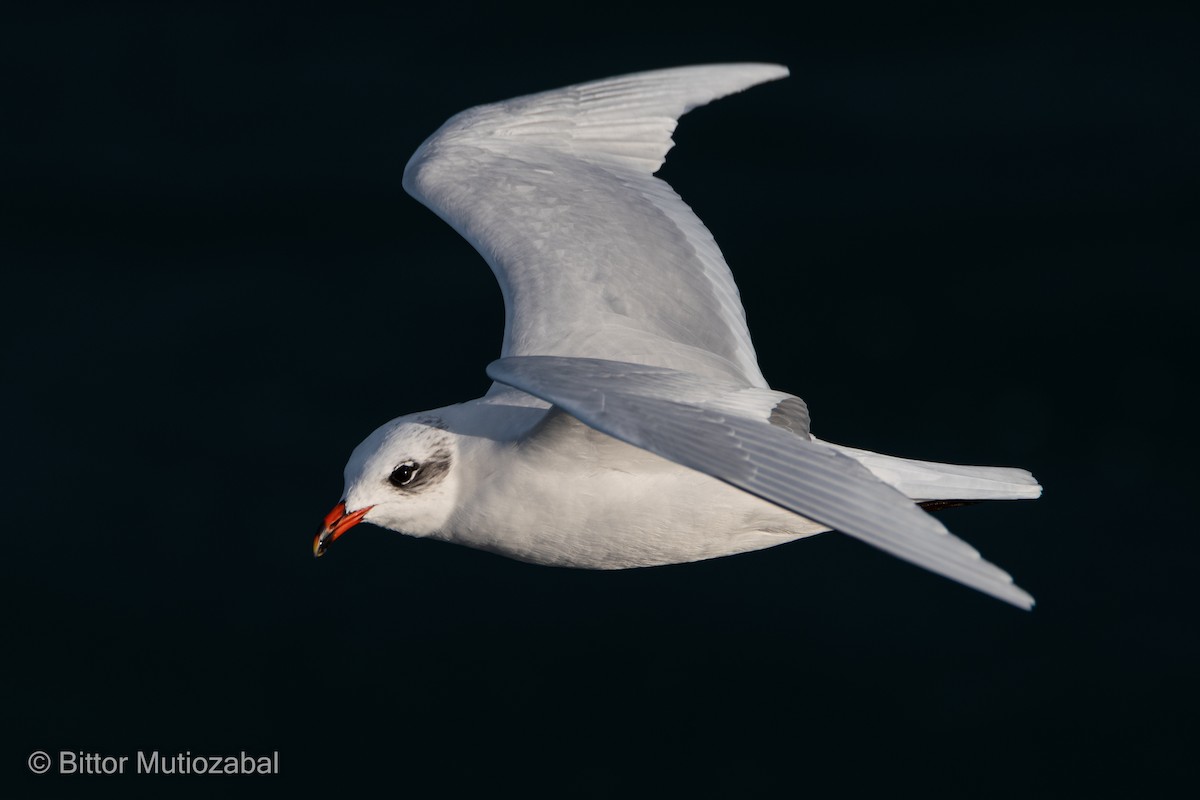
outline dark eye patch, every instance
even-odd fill
[[[388,476],[387,481],[393,487],[405,493],[412,493],[420,491],[442,480],[450,467],[450,453],[440,449],[423,462],[411,460],[400,463]]]

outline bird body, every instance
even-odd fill
[[[479,400],[419,415],[422,421],[409,421],[414,440],[426,437],[448,453],[457,473],[451,502],[439,506],[450,513],[422,527],[410,519],[383,520],[386,526],[539,564],[596,569],[617,569],[687,562],[769,547],[826,529],[774,504],[769,503],[699,471],[681,468],[678,464],[594,430],[559,410],[505,405]],[[417,453],[414,444],[405,444],[398,452]],[[350,506],[371,501],[351,495]]]
[[[313,543],[316,555],[359,521],[547,565],[611,570],[687,562],[761,549],[834,529],[1023,608],[1033,599],[916,504],[922,501],[1036,498],[1042,489],[1026,470],[918,462],[822,442],[811,434],[808,408],[800,398],[770,388],[761,374],[733,278],[711,234],[668,185],[652,176],[664,159],[677,118],[694,106],[787,73],[776,65],[738,64],[682,68],[618,77],[479,107],[455,116],[418,148],[405,171],[404,187],[469,240],[492,267],[505,297],[506,317],[502,357],[487,368],[495,383],[482,399],[393,419],[357,446],[345,469],[345,493]]]

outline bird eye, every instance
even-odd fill
[[[403,487],[411,483],[420,469],[420,465],[415,462],[410,461],[402,464],[395,468],[388,479],[391,484],[398,487]]]

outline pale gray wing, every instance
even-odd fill
[[[504,294],[506,317],[502,356],[553,355],[593,357],[661,365],[709,377],[729,378],[765,388],[734,279],[709,231],[670,187],[652,176],[664,161],[678,117],[698,105],[787,74],[785,67],[760,64],[728,64],[670,69],[611,78],[473,108],[454,116],[420,146],[405,168],[404,188],[468,239],[490,265]],[[741,145],[753,146],[752,134]]]
[[[724,385],[669,369],[592,359],[552,357],[520,357],[500,359],[488,366],[489,377],[546,400],[599,431],[719,479],[805,517],[828,526],[913,563],[1022,608],[1032,608],[1034,598],[1014,584],[1008,574],[980,557],[979,552],[949,533],[941,523],[847,455],[771,423],[735,383]]]

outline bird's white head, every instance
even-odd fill
[[[377,429],[355,448],[345,468],[345,486],[342,498],[326,518],[324,526],[314,539],[313,554],[320,557],[330,544],[352,527],[362,521],[415,536],[427,536],[441,529],[453,511],[459,482],[456,468],[458,436],[450,431],[436,411],[399,417]]]

